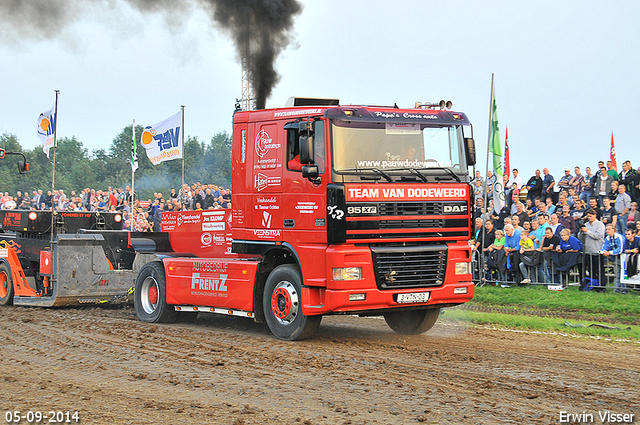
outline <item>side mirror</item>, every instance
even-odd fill
[[[473,138],[464,138],[467,164],[469,166],[475,165],[476,163],[476,156],[475,143]]]
[[[306,166],[302,166],[302,176],[303,178],[314,179],[318,177],[319,175],[319,170],[318,166],[314,165],[309,166],[305,165]]]
[[[314,160],[313,121],[306,121],[304,122],[300,122],[299,127],[299,148],[300,160],[301,164],[313,164]]]
[[[24,174],[27,170],[28,172],[30,168],[29,164],[23,161],[18,161],[18,166],[19,172],[20,174]]]

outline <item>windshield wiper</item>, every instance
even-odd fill
[[[449,167],[424,167],[419,169],[424,170],[443,170],[445,171],[453,177],[457,182],[461,182],[461,180],[459,176]],[[418,173],[418,169],[411,169],[414,170]]]
[[[393,182],[393,180],[390,175],[389,175],[383,171],[377,168],[370,167],[367,167],[363,168],[353,168],[349,169],[337,170],[339,172],[345,172],[349,173],[350,172],[371,171],[383,177],[389,182]],[[361,176],[362,181],[363,180],[367,180],[366,176]]]
[[[423,182],[427,182],[428,180],[426,176],[415,168],[408,168],[409,171],[415,174],[422,179]]]

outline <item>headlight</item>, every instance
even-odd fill
[[[333,281],[357,280],[362,280],[362,268],[358,267],[349,267],[347,268],[333,268]]]
[[[471,274],[471,263],[467,262],[459,262],[455,263],[455,273],[456,275],[465,274]]]

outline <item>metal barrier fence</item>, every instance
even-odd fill
[[[545,252],[538,255],[536,259],[525,260],[519,255],[511,255],[514,259],[512,264],[508,258],[503,267],[503,262],[488,257],[486,252],[474,251],[473,260],[473,281],[477,286],[490,285],[503,286],[548,285],[557,289],[562,289],[568,286],[579,286],[585,290],[603,291],[607,289],[625,290],[619,283],[623,283],[630,290],[640,291],[640,273],[630,278],[625,274],[625,266],[628,255],[606,256],[599,254]]]

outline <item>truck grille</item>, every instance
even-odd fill
[[[396,203],[378,203],[379,215],[387,216],[408,215],[441,215],[443,210],[441,202],[400,202]]]
[[[377,284],[379,290],[421,287],[433,287],[442,285],[445,277],[447,258],[447,245],[434,245],[432,246],[398,247],[372,247]]]

